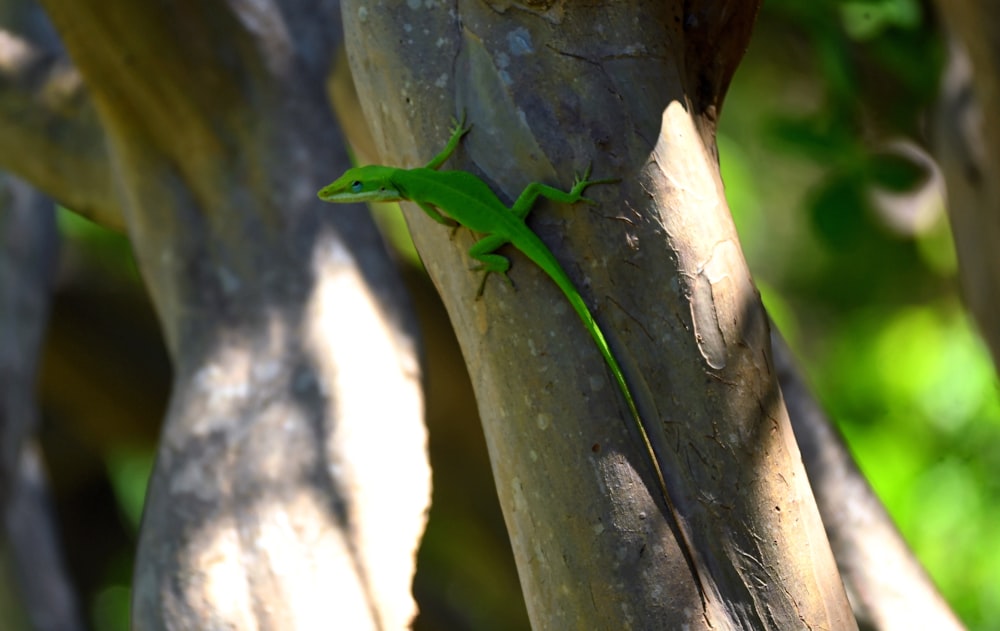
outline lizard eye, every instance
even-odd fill
[[[361,181],[356,180],[351,183],[351,188],[352,192],[356,193],[360,193],[362,189],[363,186]]]

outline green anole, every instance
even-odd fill
[[[472,269],[485,272],[477,295],[482,294],[486,278],[490,272],[500,273],[508,282],[509,259],[494,252],[508,242],[525,255],[553,280],[573,307],[597,346],[616,382],[646,449],[667,507],[673,514],[687,550],[681,549],[697,578],[697,569],[690,556],[693,550],[668,490],[656,453],[623,372],[597,322],[574,284],[550,250],[526,224],[525,219],[539,196],[561,203],[593,202],[582,195],[589,185],[618,181],[613,179],[589,180],[590,169],[576,178],[571,189],[567,192],[536,182],[528,185],[509,209],[481,178],[464,171],[438,171],[442,164],[453,154],[469,127],[465,126],[464,121],[455,121],[450,138],[444,149],[422,168],[405,169],[373,165],[352,168],[317,193],[320,199],[333,203],[408,201],[415,203],[436,222],[454,228],[463,226],[484,236],[467,253],[480,264]]]

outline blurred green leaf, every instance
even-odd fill
[[[911,233],[889,230],[869,200],[874,189],[905,195],[926,184],[921,167],[887,153],[884,147],[901,138],[923,147],[927,115],[937,95],[945,48],[938,23],[918,0],[766,0],[750,51],[734,82],[720,130],[725,183],[745,252],[770,313],[790,337],[825,408],[842,429],[860,465],[917,554],[969,629],[1000,629],[1000,546],[991,545],[1000,515],[1000,403],[996,373],[989,356],[959,303],[956,252],[944,218]]]
[[[57,226],[61,235],[71,247],[71,251],[82,255],[88,259],[88,263],[100,269],[100,272],[112,278],[122,278],[135,283],[140,282],[140,276],[132,254],[132,249],[127,237],[107,229],[63,207],[57,207]]]
[[[152,451],[123,448],[114,449],[107,457],[106,464],[108,471],[108,476],[122,512],[127,519],[134,532],[138,532],[146,490],[154,462],[155,455]]]
[[[109,585],[100,591],[95,598],[92,609],[92,623],[95,631],[127,631],[131,628],[129,624],[130,616],[130,591],[128,587],[120,585]]]
[[[926,176],[924,168],[903,156],[893,153],[878,152],[872,155],[868,164],[870,185],[874,185],[895,192],[902,192],[911,191],[923,182]]]
[[[837,251],[851,251],[856,249],[865,237],[863,231],[858,229],[866,225],[866,211],[867,203],[856,180],[848,177],[835,177],[816,190],[810,208],[814,230],[826,244]]]
[[[841,3],[840,11],[845,31],[850,37],[860,40],[867,40],[883,34],[887,29],[895,27],[906,28],[914,28],[919,24],[921,17],[921,6],[914,0],[850,0]]]

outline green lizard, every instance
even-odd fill
[[[463,226],[484,236],[469,251],[469,255],[480,263],[475,269],[485,272],[478,292],[481,296],[487,275],[492,272],[500,273],[508,282],[509,259],[494,252],[507,242],[522,252],[551,278],[569,301],[598,347],[622,394],[649,456],[667,507],[674,514],[682,539],[687,543],[687,535],[671,500],[658,459],[623,372],[602,331],[578,290],[550,250],[524,221],[539,196],[561,203],[593,202],[582,195],[589,185],[613,182],[618,180],[588,180],[590,169],[576,178],[570,191],[566,192],[537,182],[528,185],[510,208],[506,207],[482,179],[465,171],[437,171],[453,153],[469,128],[462,121],[455,121],[450,138],[444,149],[422,168],[406,169],[375,165],[352,168],[317,193],[321,200],[337,203],[404,200],[414,202],[430,217],[441,224],[452,227]],[[690,556],[692,548],[688,545],[684,555],[696,573],[696,569]]]

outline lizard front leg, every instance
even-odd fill
[[[589,166],[584,173],[575,177],[574,184],[570,191],[564,191],[541,183],[535,182],[527,185],[510,210],[521,219],[525,219],[539,196],[561,203],[571,204],[581,201],[593,204],[593,201],[583,196],[583,191],[591,185],[615,182],[620,180],[614,178],[610,179],[588,180],[590,173]]]
[[[452,119],[452,124],[451,135],[444,149],[425,165],[425,168],[436,170],[452,155],[457,148],[463,136],[470,130],[471,125],[465,125],[465,115],[464,111],[460,119]]]

